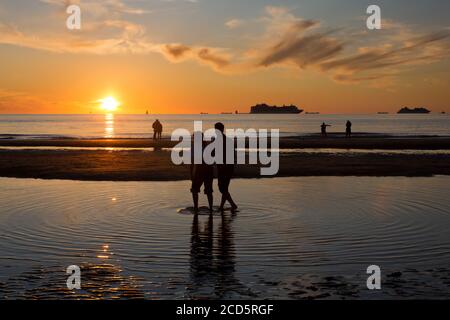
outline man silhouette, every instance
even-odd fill
[[[352,133],[352,123],[349,121],[347,121],[346,126],[346,136],[347,138],[351,137]]]
[[[236,211],[238,207],[233,200],[229,191],[229,187],[234,171],[234,164],[226,164],[226,152],[227,140],[230,140],[225,136],[224,131],[225,129],[224,124],[219,122],[215,124],[215,129],[219,131],[223,138],[223,154],[224,164],[217,164],[218,180],[218,186],[222,196],[220,207],[220,210],[223,211],[226,201],[228,201],[232,207],[232,211]],[[233,153],[234,151],[234,143],[229,145],[233,145]]]
[[[328,136],[327,135],[327,127],[330,127],[331,125],[324,124],[326,123],[324,121],[321,126],[321,135],[324,137]]]

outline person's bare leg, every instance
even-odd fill
[[[230,193],[227,194],[227,199],[232,207],[232,210],[237,210],[238,208],[238,207],[232,198]]]
[[[224,211],[225,202],[227,201],[227,196],[226,194],[222,194],[220,207],[219,209],[220,211]]]
[[[209,207],[210,212],[213,212],[213,194],[211,193],[209,194],[207,194],[208,201]]]
[[[196,212],[198,212],[198,197],[199,199],[198,193],[193,192],[192,195],[193,196],[194,210]]]

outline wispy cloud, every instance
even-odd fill
[[[55,0],[40,0],[40,2],[52,5],[58,6],[62,9],[66,8],[72,4],[80,5],[87,14],[99,17],[100,16],[107,16],[111,17],[111,15],[123,14],[140,15],[152,12],[147,10],[130,6],[121,0]]]
[[[244,21],[239,19],[231,19],[225,22],[225,26],[230,29],[235,29],[240,27],[244,25]]]
[[[199,47],[191,47],[181,44],[169,44],[161,46],[161,51],[170,61],[175,62],[180,62],[189,59],[197,60],[200,63],[212,66],[216,70],[221,70],[227,67],[231,64],[231,59],[229,55],[224,50],[219,48]]]
[[[422,34],[413,31],[407,26],[387,20],[384,24],[384,29],[380,36],[370,38],[366,31],[358,34],[347,30],[324,30],[319,21],[303,20],[294,16],[287,8],[267,7],[268,16],[264,18],[268,26],[264,40],[260,47],[252,50],[257,67],[281,66],[304,69],[310,68],[326,74],[340,82],[375,82],[380,79],[393,77],[409,67],[437,62],[450,57],[450,29],[445,29]],[[375,38],[368,46],[356,46]]]
[[[442,31],[432,32],[421,36],[408,39],[404,39],[401,43],[396,43],[378,47],[360,48],[357,53],[320,64],[320,68],[325,71],[335,71],[338,77],[351,79],[362,73],[380,72],[382,70],[401,71],[397,68],[433,63],[449,57],[450,53],[450,47],[448,41],[450,33],[447,29]],[[372,77],[377,75],[373,73]]]
[[[214,46],[184,43],[155,42],[144,26],[127,19],[127,15],[141,15],[149,12],[120,0],[88,0],[84,1],[40,0],[50,5],[64,7],[69,3],[82,3],[88,16],[83,18],[83,29],[76,32],[62,31],[58,34],[35,31],[23,31],[13,24],[0,23],[0,43],[64,53],[113,54],[139,54],[158,53],[174,64],[191,59],[222,73],[235,73],[277,67],[291,68],[295,73],[308,68],[324,74],[339,82],[376,82],[381,79],[393,78],[405,69],[441,61],[450,57],[450,29],[446,28],[422,34],[410,27],[388,20],[384,21],[382,31],[373,31],[369,37],[368,31],[342,30],[324,26],[321,21],[304,19],[295,15],[285,7],[267,6],[263,16],[256,20],[263,24],[262,32],[251,41],[246,41],[246,46],[237,49],[221,48]],[[247,27],[251,22],[244,23],[236,18],[225,22],[225,28]]]

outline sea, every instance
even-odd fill
[[[268,115],[242,114],[232,114],[174,115],[132,115],[110,114],[95,114],[90,115],[0,115],[0,139],[72,138],[79,139],[114,138],[123,138],[127,139],[152,137],[152,123],[158,118],[164,126],[163,136],[168,138],[175,129],[186,129],[192,133],[194,129],[194,121],[203,121],[203,129],[212,128],[216,122],[223,122],[228,129],[280,129],[280,136],[302,136],[320,133],[320,125],[324,122],[332,126],[328,128],[330,133],[340,133],[345,131],[345,125],[348,119],[353,123],[353,132],[360,134],[381,134],[397,136],[450,136],[450,116],[446,114],[381,114],[359,115],[316,115],[272,114]]]
[[[91,182],[0,178],[0,199],[7,199],[0,207],[0,299],[195,299],[450,299],[450,204],[448,197],[450,177],[439,176],[430,178],[384,177],[325,177],[279,178],[268,180],[237,179],[232,182],[232,192],[241,212],[205,213],[196,216],[185,209],[192,205],[188,182]],[[367,290],[367,268],[373,264],[381,269],[382,290]],[[81,268],[81,290],[68,290],[66,268],[74,264]],[[200,205],[206,205],[206,200],[202,195]]]

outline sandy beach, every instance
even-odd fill
[[[53,179],[67,179],[101,181],[173,181],[189,179],[189,166],[173,166],[170,156],[170,148],[175,144],[167,140],[156,143],[150,140],[135,139],[87,140],[66,139],[54,140],[0,140],[0,176],[6,177]],[[349,139],[339,137],[321,138],[313,136],[304,138],[283,138],[280,143],[280,170],[276,177],[315,176],[426,176],[450,174],[450,152],[444,152],[450,149],[450,138],[418,137],[407,137],[399,138],[373,136],[369,137],[362,136]],[[235,178],[259,178],[259,166],[241,165],[236,168]],[[438,150],[444,153],[420,153],[424,150]],[[152,151],[137,148],[154,148],[158,151]],[[409,153],[392,153],[406,149]],[[43,147],[50,147],[54,149],[38,149]],[[316,152],[310,152],[312,148]]]

